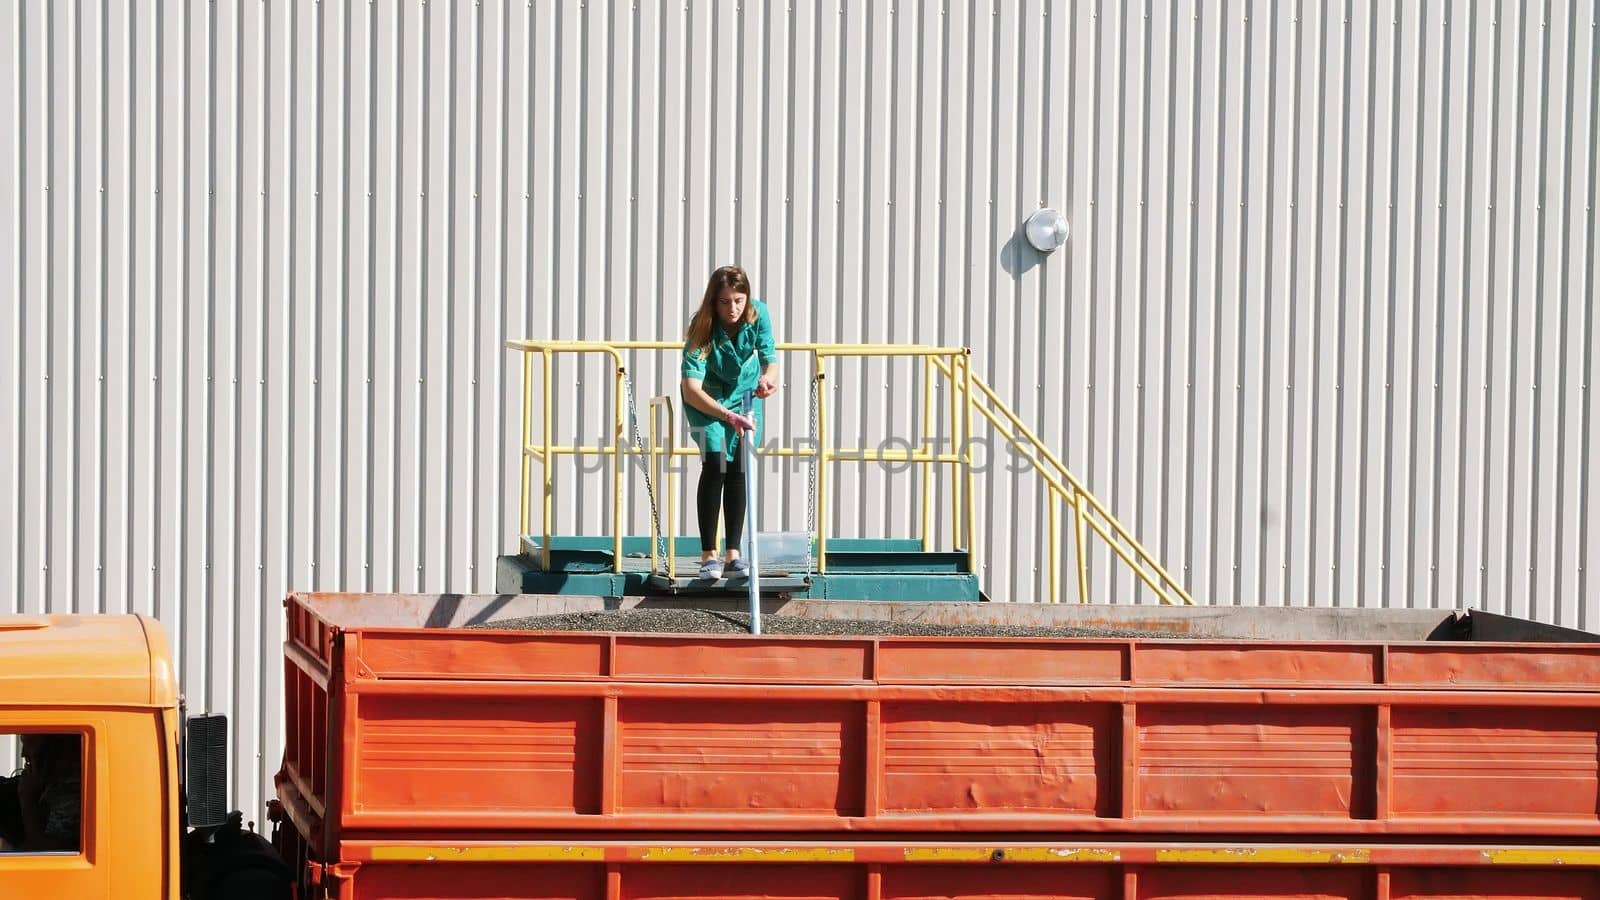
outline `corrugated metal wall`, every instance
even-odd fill
[[[1594,312],[1599,58],[1595,2],[790,2],[25,2],[0,9],[0,266],[5,358],[0,396],[0,575],[17,610],[147,610],[173,630],[191,705],[234,714],[240,803],[258,810],[278,758],[280,599],[287,589],[491,591],[493,557],[514,547],[518,366],[503,338],[673,338],[713,264],[743,261],[774,308],[781,339],[971,344],[977,368],[1202,600],[1223,604],[1479,606],[1590,629],[1600,626],[1600,477]],[[1026,601],[1042,594],[1039,484],[1000,471],[986,479],[982,526],[989,592]],[[830,397],[844,442],[912,434],[917,371],[872,363],[836,367]],[[915,481],[843,467],[834,534],[916,534]],[[561,370],[558,430],[565,439],[606,440],[611,384],[599,365]],[[605,478],[559,481],[559,531],[608,528]],[[1015,237],[1020,222],[1042,203],[1064,209],[1074,229],[1067,248],[1042,258]],[[789,359],[784,434],[805,434],[804,359]],[[803,527],[804,471],[793,473],[768,526]],[[636,360],[641,398],[672,389],[674,359]],[[1140,600],[1100,551],[1094,588],[1099,599]]]

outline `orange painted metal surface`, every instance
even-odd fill
[[[68,733],[82,736],[83,758],[80,850],[48,854],[0,853],[0,896],[38,898],[174,900],[178,897],[177,707],[172,668],[165,635],[155,620],[131,616],[0,616],[0,733]]]
[[[744,829],[774,831],[1015,831],[1600,836],[1600,649],[1529,645],[1368,645],[1009,639],[813,638],[568,634],[340,627],[293,603],[288,661],[290,742],[283,774],[292,808],[309,827],[359,833],[399,829],[486,830]]]
[[[159,622],[140,615],[0,615],[0,702],[22,701],[31,706],[111,705],[125,707],[176,708],[177,692],[167,642]]]

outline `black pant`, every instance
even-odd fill
[[[721,451],[704,454],[697,493],[698,518],[702,552],[712,552],[716,550],[715,540],[719,503],[725,520],[727,546],[737,548],[743,535],[746,506],[746,485],[743,466],[743,452],[737,453],[734,459],[728,460]]]

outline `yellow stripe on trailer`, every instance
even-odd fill
[[[604,848],[591,846],[528,846],[522,845],[490,846],[410,845],[373,846],[370,857],[375,861],[430,862],[517,862],[540,861],[603,861],[605,856]]]
[[[1280,847],[1241,847],[1237,848],[1178,848],[1157,850],[1156,859],[1157,863],[1252,864],[1297,864],[1301,865],[1364,864],[1371,862],[1371,850],[1362,848],[1336,849],[1315,849]]]
[[[1029,863],[1072,862],[1114,863],[1121,861],[1121,853],[1113,848],[1095,847],[1000,847],[993,848],[936,847],[932,848],[907,848],[903,854],[906,862],[1015,862]]]
[[[797,863],[806,862],[849,863],[855,861],[855,850],[847,848],[770,848],[748,847],[709,848],[697,847],[649,847],[642,850],[639,859],[646,862],[776,862]]]
[[[1490,863],[1504,865],[1555,866],[1565,865],[1591,867],[1600,867],[1600,850],[1578,849],[1540,849],[1509,848],[1486,851],[1484,855]]]

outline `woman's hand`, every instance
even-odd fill
[[[752,418],[730,410],[725,410],[724,421],[731,427],[740,432],[753,432],[755,429],[755,422]]]
[[[778,383],[775,373],[768,371],[761,375],[754,392],[756,397],[764,399],[775,394],[778,388]]]

